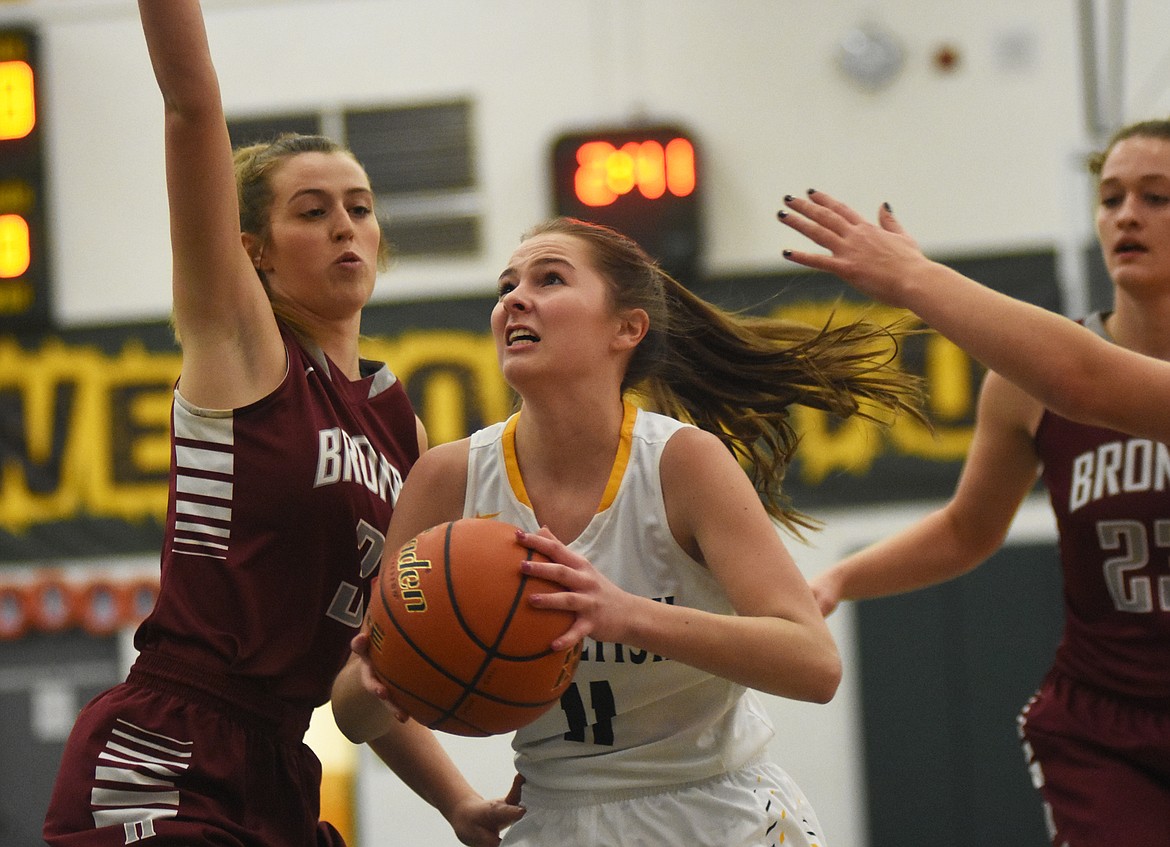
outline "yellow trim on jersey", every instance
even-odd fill
[[[632,447],[632,435],[638,412],[637,407],[630,403],[623,401],[624,413],[618,448],[614,461],[609,480],[598,509],[599,514],[610,507],[616,497],[630,459]]]
[[[628,402],[623,402],[623,417],[618,448],[607,484],[597,511],[602,512],[609,508],[616,497],[630,459],[632,447],[632,435],[639,408]],[[506,421],[501,441],[505,467],[509,483],[515,498],[530,509],[534,509],[524,484],[516,455],[515,434],[520,412],[516,412]]]
[[[501,444],[504,455],[504,463],[510,486],[516,498],[530,509],[534,510],[524,485],[517,460],[515,444],[515,432],[520,413],[516,412],[506,421],[501,440]]]

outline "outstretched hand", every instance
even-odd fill
[[[789,249],[783,252],[785,258],[802,265],[833,274],[872,298],[894,306],[906,307],[905,286],[913,281],[917,269],[930,262],[894,217],[887,203],[878,212],[877,224],[867,222],[852,208],[822,192],[810,189],[807,197],[785,196],[784,201],[788,209],[777,213],[780,221],[830,251],[829,255]]]

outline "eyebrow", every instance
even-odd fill
[[[311,187],[306,187],[295,192],[290,197],[288,202],[293,202],[299,198],[307,195],[314,196],[326,196],[332,193],[328,190],[323,188]],[[359,195],[370,197],[374,197],[374,191],[370,188],[361,186],[357,186],[342,190],[343,196],[348,197]]]
[[[567,259],[559,257],[545,257],[536,259],[530,264],[537,269],[553,266],[563,266],[570,269],[575,269],[575,266]],[[517,276],[517,270],[510,265],[501,272],[499,279],[502,280],[506,277]]]
[[[1170,173],[1162,172],[1153,172],[1139,175],[1135,181],[1139,184],[1170,180]],[[1110,176],[1100,179],[1100,185],[1113,184],[1121,184],[1127,180],[1117,176]]]

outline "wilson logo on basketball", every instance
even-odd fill
[[[430,560],[416,558],[417,540],[412,540],[401,548],[397,561],[397,593],[408,612],[427,612],[427,601],[421,588],[422,576],[420,572],[431,570]]]

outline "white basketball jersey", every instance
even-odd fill
[[[530,784],[551,790],[620,791],[674,785],[722,774],[762,755],[774,732],[754,692],[708,672],[627,645],[586,640],[579,669],[559,705],[514,735],[517,768]],[[600,510],[569,548],[589,559],[599,571],[624,590],[662,602],[724,614],[735,614],[726,596],[708,570],[688,556],[677,544],[668,526],[659,473],[660,456],[668,440],[684,423],[627,405],[619,448]],[[514,434],[518,415],[472,435],[464,516],[494,517],[536,533],[539,527],[516,462]]]

